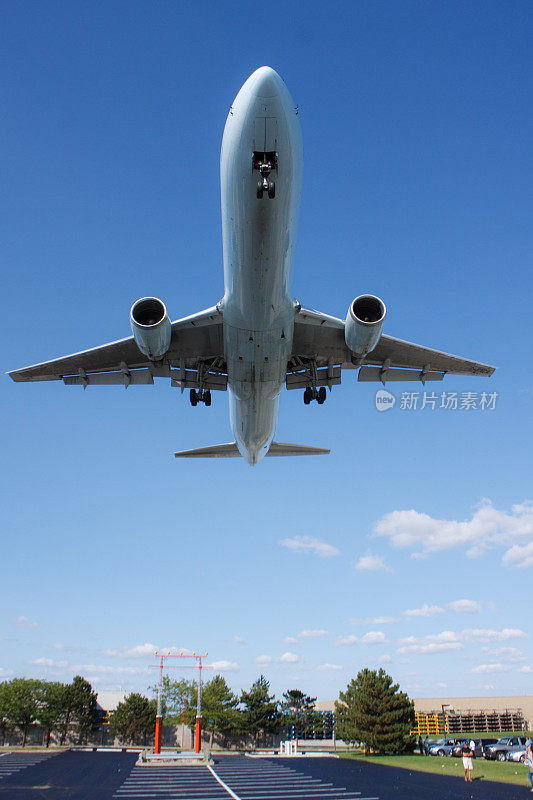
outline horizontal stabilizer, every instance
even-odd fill
[[[327,449],[303,445],[272,442],[269,450],[267,454],[268,457],[277,456],[315,455],[324,454],[329,454],[331,450]]]
[[[240,453],[235,442],[175,452],[175,457],[196,458],[229,458],[240,457]],[[269,450],[266,456],[288,456],[329,454],[331,450],[321,448],[302,445],[272,442]]]
[[[231,443],[228,443],[175,452],[175,457],[196,458],[229,458],[240,457],[240,453],[235,442]]]

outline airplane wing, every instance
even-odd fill
[[[317,386],[330,386],[341,383],[341,369],[359,369],[358,381],[397,381],[414,380],[427,381],[440,380],[447,374],[491,376],[495,368],[485,364],[435,350],[383,334],[374,350],[358,362],[352,362],[352,355],[345,342],[343,320],[312,310],[296,307],[292,354],[287,373],[287,389],[305,388],[309,383],[310,371],[316,368]]]
[[[205,310],[173,322],[170,348],[160,361],[152,362],[141,352],[132,336],[91,349],[13,371],[8,373],[14,381],[62,380],[67,385],[121,385],[152,384],[155,376],[171,378],[173,386],[197,388],[201,372],[204,389],[227,389],[227,377],[223,346],[222,315],[217,306]]]

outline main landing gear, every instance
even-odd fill
[[[190,403],[194,408],[199,402],[203,402],[207,406],[211,406],[211,393],[209,389],[205,390],[190,389]]]
[[[304,390],[303,401],[304,399],[304,404],[309,405],[312,400],[316,400],[319,405],[323,404],[326,399],[326,388],[324,387],[316,388],[308,387]]]
[[[270,152],[254,152],[253,157],[252,168],[260,173],[261,178],[257,183],[257,199],[262,199],[266,191],[269,199],[275,199],[276,187],[275,182],[269,180],[270,173],[278,168],[277,153],[272,151]]]

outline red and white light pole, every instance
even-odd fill
[[[190,654],[186,654],[181,650],[179,654],[165,653],[160,653],[156,651],[154,655],[160,659],[159,667],[159,676],[157,698],[157,707],[155,729],[155,735],[154,754],[160,754],[161,750],[162,724],[162,693],[164,661],[165,658],[194,658],[197,662],[198,666],[197,699],[197,705],[195,727],[195,753],[199,753],[201,749],[201,735],[202,723],[201,711],[202,689],[202,659],[208,655],[207,650],[204,655],[198,654],[194,651]],[[168,665],[171,668],[191,669],[189,666]]]

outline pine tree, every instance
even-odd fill
[[[294,726],[296,743],[298,744],[299,729],[303,732],[304,737],[311,730],[320,727],[322,720],[320,714],[314,710],[314,705],[316,701],[316,697],[311,697],[296,688],[283,693],[283,700],[281,704],[281,709],[284,714],[284,723],[288,726]]]
[[[111,716],[110,725],[110,732],[123,741],[127,741],[134,744],[139,743],[146,745],[148,738],[154,734],[156,713],[156,703],[154,699],[150,700],[138,693],[132,693],[118,704],[116,709]]]
[[[277,733],[283,724],[281,715],[278,708],[278,704],[273,695],[269,695],[270,682],[262,675],[254,683],[248,692],[242,691],[240,701],[243,706],[242,719],[244,732],[252,735],[256,747],[260,736],[269,733]]]
[[[336,730],[339,737],[350,743],[364,743],[366,753],[370,750],[380,753],[400,752],[408,748],[413,741],[409,734],[414,724],[414,704],[404,692],[399,692],[399,684],[393,684],[392,678],[381,668],[377,671],[364,668],[348,685],[346,691],[340,693],[340,701],[335,704],[337,721]]]

